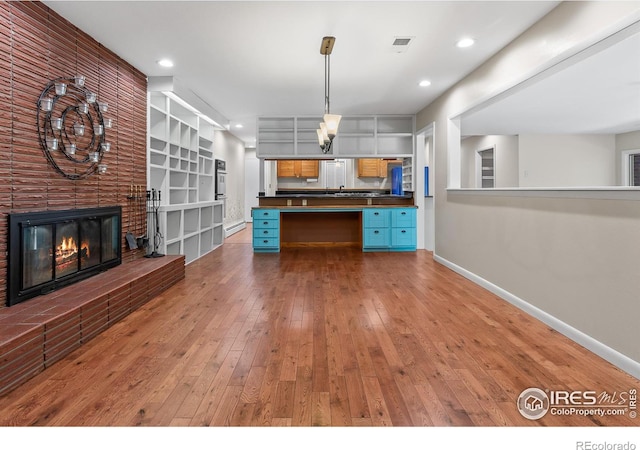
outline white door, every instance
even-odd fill
[[[342,187],[346,186],[346,161],[337,159],[332,161],[325,161],[325,165],[324,169],[325,175],[325,187],[328,189],[339,189],[342,185]]]

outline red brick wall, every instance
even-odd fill
[[[123,234],[129,229],[129,207],[127,199],[131,185],[146,186],[146,76],[40,2],[0,1],[0,256],[0,308],[4,307],[6,295],[7,249],[7,213],[120,205],[123,209]],[[109,104],[105,117],[114,118],[114,127],[106,131],[106,141],[111,142],[111,150],[102,160],[108,167],[107,173],[76,181],[65,178],[50,166],[39,144],[36,119],[37,103],[40,94],[50,80],[60,77],[70,77],[83,74],[86,78],[86,87],[97,94],[99,100]],[[123,261],[144,256],[142,250],[129,250],[122,236]]]

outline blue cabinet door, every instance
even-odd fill
[[[416,208],[397,208],[392,210],[391,217],[391,222],[392,226],[391,231],[391,251],[415,251],[417,246],[416,239]]]
[[[416,228],[393,228],[391,234],[392,240],[391,244],[392,248],[398,250],[402,249],[411,250],[416,250]]]
[[[365,228],[363,238],[363,249],[372,248],[385,249],[389,247],[391,243],[390,238],[389,231],[389,227],[385,228]]]
[[[279,220],[275,219],[255,219],[254,217],[253,227],[254,229],[258,228],[259,229],[279,229]]]
[[[264,238],[254,237],[253,242],[254,251],[266,250],[279,251],[279,237],[274,238],[270,238],[266,237]]]
[[[279,236],[279,230],[276,228],[261,228],[255,229],[254,227],[253,237],[256,238],[278,238]]]
[[[368,208],[363,210],[363,251],[387,251],[391,244],[390,226],[391,220],[391,211],[387,208]]]
[[[392,220],[391,227],[404,227],[406,228],[411,227],[415,228],[416,224],[416,208],[397,208],[392,210],[391,216]]]
[[[389,227],[390,223],[390,210],[385,208],[373,208],[369,209],[364,210],[363,224],[364,228],[380,228]]]
[[[252,213],[254,221],[261,219],[278,219],[279,221],[279,210],[275,209],[254,209]]]

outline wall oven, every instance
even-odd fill
[[[215,199],[223,201],[223,217],[226,218],[226,179],[227,175],[226,166],[226,162],[223,160],[215,160]]]

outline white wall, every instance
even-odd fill
[[[624,185],[624,178],[622,174],[622,152],[630,150],[640,150],[640,130],[627,133],[615,135],[616,157],[616,181],[618,185]]]
[[[486,135],[488,136],[472,136],[461,140],[461,188],[476,188],[476,153],[480,150],[494,148],[495,180],[495,188],[518,187],[518,163],[519,159],[518,136],[513,136]]]
[[[616,150],[620,151],[640,149],[640,131],[634,131],[629,133],[619,134],[615,136],[615,140]]]
[[[640,195],[626,200],[605,200],[567,196],[552,198],[548,193],[534,190],[517,196],[497,192],[476,194],[465,191],[447,190],[447,185],[457,186],[455,167],[459,169],[460,135],[451,124],[451,119],[595,43],[619,29],[640,20],[640,4],[636,2],[604,2],[564,2],[488,61],[417,115],[416,130],[434,123],[435,175],[435,257],[461,272],[484,282],[505,298],[522,300],[537,317],[551,318],[554,326],[566,325],[582,343],[622,367],[640,377],[640,328],[637,321],[640,316],[638,257],[640,250]]]
[[[616,186],[616,164],[615,135],[602,135],[591,134],[587,135],[519,135],[519,159],[520,187],[560,187],[591,186]]]

